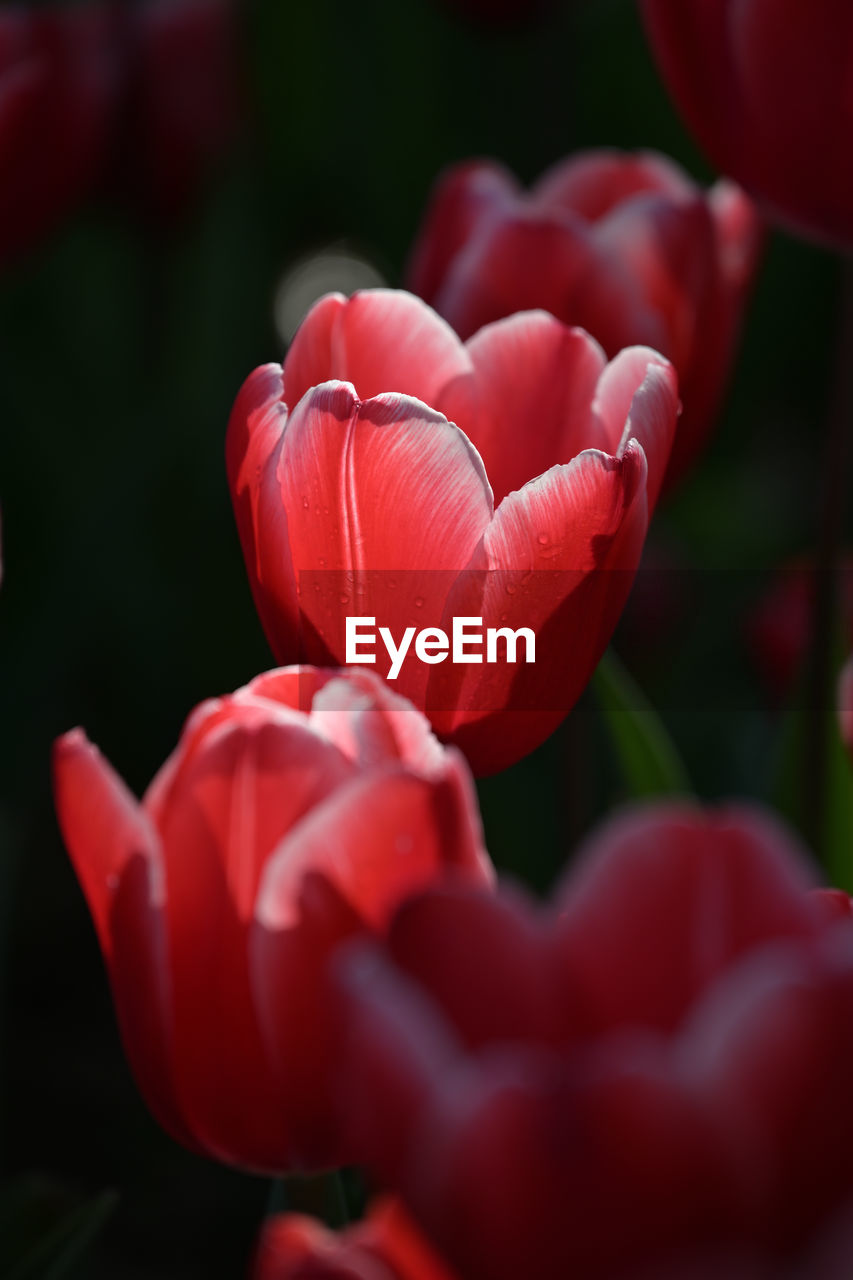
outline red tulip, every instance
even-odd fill
[[[668,363],[648,349],[627,350],[608,366],[596,342],[543,313],[517,315],[483,330],[464,346],[430,308],[406,293],[371,291],[346,299],[332,294],[315,305],[297,334],[283,366],[265,365],[246,381],[232,412],[227,445],[228,471],[235,511],[254,597],[271,646],[280,659],[340,664],[347,660],[347,617],[371,617],[389,636],[372,642],[377,671],[395,679],[397,689],[429,713],[438,732],[464,749],[476,773],[497,770],[522,757],[548,735],[577,700],[612,632],[633,578],[670,447],[677,411],[676,380]],[[410,652],[393,664],[387,647],[432,627],[450,635],[454,618],[479,618],[483,628],[534,631],[534,661],[518,646],[516,661],[483,662],[484,648],[473,664]]]
[[[283,1215],[269,1220],[263,1229],[251,1280],[453,1280],[450,1273],[418,1231],[398,1202],[389,1199],[375,1203],[367,1219],[336,1235],[312,1219],[298,1215]]]
[[[0,10],[0,265],[20,256],[61,223],[86,193],[102,160],[115,73],[110,52],[112,25],[108,12],[102,5],[71,7],[11,7]]]
[[[410,900],[396,915],[384,944],[355,944],[339,953],[336,969],[342,1004],[342,1071],[354,1146],[377,1174],[396,1191],[463,1280],[599,1278],[781,1277],[781,1267],[815,1248],[835,1220],[853,1204],[853,933],[850,922],[808,891],[812,879],[802,852],[771,817],[739,807],[707,813],[693,806],[671,804],[619,816],[592,838],[549,913],[538,913],[507,892],[497,897],[440,888]]]
[[[803,673],[810,648],[817,571],[813,560],[801,557],[786,564],[775,574],[768,590],[762,595],[747,621],[747,639],[756,668],[774,700],[781,701],[790,695],[797,680]],[[842,560],[839,582],[841,624],[846,641],[853,644],[853,556],[846,552]]]
[[[268,672],[231,696],[203,703],[189,718],[179,745],[139,803],[79,729],[62,737],[55,747],[55,798],[61,829],[98,930],[126,1050],[141,1089],[159,1121],[180,1141],[219,1160],[259,1170],[318,1165],[344,1156],[328,1103],[326,1046],[328,1033],[323,977],[328,955],[344,935],[383,929],[393,907],[412,890],[449,871],[482,883],[490,879],[468,773],[461,759],[438,746],[422,717],[369,674],[295,669]]]
[[[116,180],[134,207],[161,223],[172,222],[186,211],[208,169],[235,134],[238,115],[237,17],[234,0],[147,0],[127,7],[122,16],[122,98],[116,114]]]
[[[719,183],[706,193],[672,162],[657,154],[592,151],[563,161],[546,173],[529,193],[522,191],[513,175],[491,161],[467,162],[449,169],[438,183],[411,258],[408,283],[466,338],[484,324],[526,308],[543,307],[564,322],[584,326],[613,357],[621,348],[637,343],[648,344],[672,361],[678,372],[684,411],[667,473],[667,487],[679,478],[704,447],[728,379],[745,304],[757,263],[760,237],[757,219],[749,200],[730,183]]]
[[[659,68],[689,127],[714,163],[759,198],[771,214],[797,232],[849,248],[853,245],[853,185],[848,174],[853,121],[853,9],[846,0],[697,0],[642,0],[641,9]]]

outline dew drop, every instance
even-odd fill
[[[424,603],[423,597],[417,596],[414,601],[414,606],[419,609],[423,607]]]
[[[339,596],[339,600],[342,605],[346,605],[349,601],[349,596],[346,592],[341,592]]]
[[[310,504],[308,499],[307,497],[303,497],[303,508],[308,509]]]
[[[325,558],[321,557],[319,559],[319,563],[321,567],[325,567],[326,563],[326,562]]]
[[[537,537],[538,544],[542,546],[547,546],[550,540],[549,535],[544,532],[540,532]]]
[[[511,583],[507,583],[505,589],[507,594],[512,595],[516,593],[517,589],[516,584],[509,582]]]

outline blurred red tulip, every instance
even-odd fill
[[[406,895],[447,871],[486,884],[490,877],[469,776],[461,759],[439,747],[423,718],[371,675],[294,668],[266,673],[233,695],[203,703],[188,720],[177,749],[158,774],[140,805],[79,729],[57,741],[54,760],[55,800],[62,832],[92,913],[109,973],[126,1050],[142,1092],[165,1129],[189,1146],[228,1163],[266,1171],[336,1162],[343,1158],[327,1095],[327,1009],[323,981],[328,955],[344,935],[383,929],[393,907]]]
[[[406,293],[376,290],[352,296],[329,295],[314,306],[295,338],[283,366],[263,366],[247,380],[232,411],[227,444],[228,472],[235,512],[255,601],[272,648],[280,659],[339,665],[346,660],[346,617],[373,617],[400,642],[406,629],[440,628],[449,634],[453,617],[481,618],[485,628],[528,628],[536,634],[535,663],[452,661],[432,666],[412,655],[403,662],[394,687],[428,712],[438,733],[461,746],[478,774],[504,768],[544,741],[579,697],[611,635],[633,579],[674,433],[678,401],[675,376],[667,362],[647,348],[627,350],[608,366],[596,342],[543,313],[520,314],[482,330],[465,346],[426,304]],[[381,646],[376,649],[377,670],[384,675],[394,670]]]
[[[396,1191],[463,1280],[563,1280],[570,1275],[596,1280],[776,1277],[816,1246],[853,1203],[853,935],[849,919],[809,892],[812,877],[803,853],[770,815],[739,807],[707,812],[687,804],[666,804],[618,816],[592,837],[551,910],[545,917],[508,893],[492,896],[440,888],[410,900],[397,914],[383,945],[358,943],[341,950],[334,966],[341,995],[343,1086],[355,1150]]]
[[[367,1219],[336,1235],[312,1219],[298,1215],[283,1215],[270,1220],[264,1225],[251,1280],[453,1280],[450,1273],[418,1231],[398,1202],[389,1199],[376,1202]]]
[[[36,8],[20,5],[0,10],[0,266],[18,258],[62,222],[87,192],[103,160],[116,71],[111,54],[112,20],[102,5]]]
[[[658,65],[681,113],[714,164],[758,197],[771,215],[798,233],[848,248],[853,247],[853,184],[850,179],[849,161],[853,131],[853,7],[846,0],[659,0],[642,0],[641,9]]]
[[[236,0],[145,0],[122,9],[123,92],[116,115],[116,172],[112,177],[134,208],[158,223],[169,223],[182,216],[196,194],[207,171],[236,132],[239,109]]]
[[[670,359],[678,372],[684,411],[667,473],[667,487],[680,477],[705,446],[727,381],[760,247],[759,225],[750,201],[733,184],[719,183],[706,194],[676,164],[657,154],[591,150],[557,164],[527,193],[507,170],[489,161],[466,162],[450,169],[439,179],[411,258],[407,282],[466,338],[485,324],[525,308],[544,307],[562,321],[587,328],[612,358],[622,347],[646,343]]]
[[[803,674],[805,661],[810,649],[813,620],[816,574],[814,560],[800,556],[781,567],[747,619],[746,638],[756,668],[773,699],[780,702],[791,695],[797,680]],[[847,552],[842,558],[839,580],[840,608],[842,633],[847,643],[853,644],[853,556]]]

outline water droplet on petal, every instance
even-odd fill
[[[349,596],[346,592],[341,592],[339,598],[340,603],[343,605],[347,604],[349,601]]]
[[[507,594],[512,595],[516,593],[517,589],[516,584],[509,582],[511,583],[507,583],[505,589]]]
[[[542,546],[547,546],[550,540],[549,535],[544,532],[540,532],[537,537],[538,544]]]
[[[417,596],[414,601],[415,607],[419,609],[423,607],[424,603],[423,597]]]

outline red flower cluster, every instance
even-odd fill
[[[486,626],[535,629],[538,641],[535,666],[410,663],[402,667],[395,686],[430,716],[439,734],[462,747],[477,774],[507,767],[545,739],[575,703],[608,642],[632,583],[673,439],[678,403],[675,375],[666,361],[648,348],[627,349],[609,365],[595,341],[542,312],[520,314],[485,328],[464,346],[437,314],[409,294],[369,290],[348,300],[332,294],[315,305],[296,336],[283,366],[262,367],[245,383],[232,413],[227,446],[228,471],[238,526],[258,612],[278,660],[340,665],[346,658],[346,616],[371,616],[399,637],[407,627],[443,627],[451,616],[482,618]]]
[[[846,893],[814,892],[805,854],[773,819],[758,810],[673,804],[621,814],[594,834],[549,909],[536,909],[507,886],[495,893],[470,775],[504,769],[540,744],[575,704],[607,644],[629,593],[662,484],[678,477],[702,448],[728,374],[760,239],[751,200],[725,181],[705,194],[663,157],[595,152],[556,166],[527,195],[495,164],[463,164],[440,182],[410,267],[415,294],[385,290],[322,297],[311,309],[281,365],[263,365],[247,379],[230,414],[227,474],[252,592],[272,649],[284,666],[193,712],[176,748],[139,803],[79,729],[58,740],[53,773],[59,822],[98,931],[127,1053],[148,1104],[171,1134],[194,1150],[250,1170],[278,1172],[356,1161],[392,1196],[339,1236],[293,1214],[266,1224],[253,1268],[262,1280],[846,1280],[853,1251],[853,912]],[[10,209],[4,255],[18,250],[82,190],[105,142],[104,105],[121,101],[133,121],[133,172],[163,217],[184,203],[207,147],[226,125],[227,0],[149,1],[119,17],[113,7],[0,18],[0,210]],[[809,138],[848,89],[853,12],[825,1],[840,30],[815,33],[796,4],[766,0],[645,0],[645,14],[673,77],[735,175],[801,225],[844,240],[853,210],[829,162],[840,154],[835,130],[789,175],[782,160],[804,137],[779,86],[801,83],[814,91],[804,116]],[[55,167],[39,170],[22,138],[44,142],[60,118],[74,139]],[[458,621],[489,632],[485,658],[456,647]],[[853,673],[842,678],[842,731],[853,743]],[[369,656],[351,651],[354,622],[383,637]],[[714,75],[722,63],[738,93],[723,101]],[[21,170],[12,194],[2,180],[7,163]]]
[[[734,185],[722,181],[705,194],[672,161],[654,153],[627,154],[595,150],[561,162],[544,175],[529,193],[522,191],[513,175],[495,163],[476,160],[453,167],[439,180],[412,256],[408,283],[466,338],[486,323],[528,308],[544,308],[562,321],[587,328],[611,356],[633,344],[648,344],[671,360],[678,373],[685,414],[675,442],[666,483],[677,480],[702,450],[714,421],[731,366],[745,303],[757,263],[761,235],[751,203]]]

